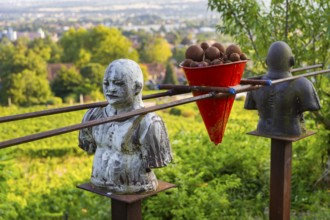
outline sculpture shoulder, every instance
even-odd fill
[[[100,107],[96,107],[98,108],[92,108],[88,110],[85,114],[83,118],[83,122],[85,122],[98,119],[102,117],[103,117],[104,113],[104,109]]]
[[[314,87],[312,82],[307,79],[303,77],[302,77],[295,80],[291,83],[291,87],[294,88],[295,94],[297,98],[299,105],[299,110],[298,110],[300,113],[306,111],[313,111],[318,110],[321,108],[319,98]]]
[[[310,88],[308,87],[313,86],[312,82],[306,78],[305,77],[301,77],[301,78],[296,79],[292,81],[292,84],[297,87],[302,88]]]
[[[291,84],[291,88],[293,88],[296,93],[297,96],[314,96],[317,94],[315,94],[316,92],[312,82],[307,79],[308,78],[302,77],[292,81]]]
[[[150,125],[156,122],[161,122],[163,121],[159,115],[153,112],[146,114],[143,119],[141,123],[144,123],[146,125]]]
[[[151,113],[149,113],[144,116],[140,123],[139,129],[141,141],[144,142],[141,140],[146,140],[152,137],[160,138],[162,136],[167,136],[167,130],[165,125],[163,121],[160,116],[153,112]]]
[[[86,151],[90,154],[95,153],[97,146],[93,137],[92,132],[92,127],[88,127],[88,128],[81,129],[79,132],[79,147]],[[82,121],[83,123],[86,122],[98,119],[99,118],[103,117],[103,108],[94,108],[90,109],[86,112]]]

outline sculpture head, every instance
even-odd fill
[[[142,96],[143,80],[143,76],[142,71],[138,64],[132,60],[126,59],[118,59],[109,64],[105,72],[104,76],[103,87],[103,91],[106,98],[111,107],[118,110],[121,109],[129,109],[127,108],[137,109],[143,107]]]
[[[272,78],[283,78],[287,77],[292,76],[290,72],[292,66],[294,65],[295,61],[292,52],[291,48],[284,42],[282,41],[279,41],[275,42],[270,46],[266,60],[266,63],[268,67],[268,70],[267,77]]]

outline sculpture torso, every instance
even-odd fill
[[[303,111],[309,111],[318,110],[320,107],[319,101],[312,83],[305,78],[300,78],[295,80],[261,88],[261,89],[255,91],[249,92],[245,104],[245,109],[257,109],[259,114],[259,120],[257,130],[261,133],[272,135],[297,136],[305,133]],[[266,75],[261,79],[269,79]]]
[[[161,119],[155,113],[151,113],[141,116],[136,116],[121,122],[114,122],[102,124],[91,128],[82,130],[80,134],[80,146],[90,152],[95,151],[91,180],[94,185],[106,188],[113,192],[120,193],[132,193],[155,190],[157,187],[157,180],[155,175],[151,168],[164,166],[171,161],[172,157],[165,127]],[[92,120],[109,116],[103,107],[97,109],[93,109],[86,113],[84,121]]]

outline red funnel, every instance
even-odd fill
[[[230,63],[204,67],[183,67],[186,77],[190,86],[207,86],[226,87],[238,85],[242,77],[247,60],[243,60],[245,61],[241,61]],[[197,104],[210,138],[215,144],[221,143],[222,139],[225,129],[230,113],[235,97],[234,95],[225,98],[217,99],[209,99],[197,101]],[[205,94],[205,92],[193,92],[194,96]]]

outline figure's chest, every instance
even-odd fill
[[[110,148],[116,150],[120,150],[125,141],[126,137],[130,132],[131,134],[132,124],[132,120],[128,120],[124,122],[114,122],[103,124],[93,127],[93,137],[96,143],[99,148],[104,148],[102,147]]]

